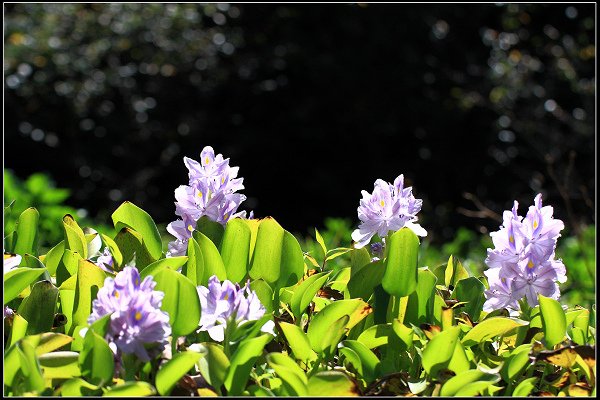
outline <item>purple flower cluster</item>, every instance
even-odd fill
[[[495,249],[487,249],[487,257],[485,261],[489,268],[485,273],[489,284],[489,289],[485,293],[487,300],[484,305],[484,310],[489,312],[496,309],[505,308],[515,311],[519,309],[518,301],[525,297],[530,307],[538,304],[537,294],[541,294],[558,300],[560,293],[558,283],[563,283],[567,280],[565,267],[561,260],[554,259],[557,240],[564,225],[562,221],[553,218],[553,209],[550,205],[542,207],[542,197],[539,193],[535,198],[534,205],[530,206],[525,218],[517,214],[518,204],[516,200],[511,211],[505,210],[503,216],[503,223],[499,231],[490,233]]]
[[[171,333],[168,314],[160,309],[161,303],[164,296],[163,292],[153,290],[156,284],[151,276],[146,277],[142,282],[136,267],[127,266],[113,278],[106,278],[103,287],[97,292],[97,297],[92,304],[92,312],[88,319],[88,325],[108,314],[111,314],[109,327],[106,338],[113,349],[116,344],[116,349],[123,353],[134,354],[142,361],[149,361],[151,356],[146,346],[149,346],[152,354],[156,354],[163,350]]]
[[[202,150],[200,162],[184,157],[184,162],[189,172],[189,185],[181,185],[175,191],[176,214],[181,218],[167,225],[167,231],[177,239],[169,244],[167,256],[176,256],[185,254],[188,242],[199,218],[206,216],[211,220],[225,225],[229,219],[247,216],[245,211],[237,212],[238,207],[246,199],[245,195],[236,192],[243,189],[243,178],[237,178],[239,167],[229,167],[229,159],[224,159],[220,153],[215,156],[213,147],[207,146]]]
[[[396,231],[404,227],[408,227],[420,236],[426,236],[428,232],[415,222],[419,219],[416,215],[422,207],[422,200],[414,197],[412,193],[412,187],[404,187],[404,178],[402,174],[395,179],[393,184],[377,179],[374,185],[374,191],[370,194],[363,189],[362,193],[363,197],[358,208],[358,216],[361,222],[358,228],[352,234],[352,238],[355,242],[355,248],[361,248],[368,244],[372,237],[376,234],[383,238],[391,231]]]
[[[201,306],[201,318],[199,322],[200,327],[199,331],[207,331],[210,337],[214,340],[220,342],[224,341],[225,331],[227,324],[233,323],[239,325],[247,321],[257,320],[263,317],[266,310],[259,300],[255,291],[251,291],[248,284],[241,288],[238,283],[234,284],[228,280],[221,282],[216,276],[212,276],[209,280],[208,287],[202,286],[198,286],[197,290],[199,294]],[[273,334],[274,321],[267,321],[261,329],[264,332],[268,332]]]
[[[103,251],[97,258],[95,262],[95,264],[105,271],[110,273],[114,273],[114,260],[112,255],[108,247],[105,247]]]

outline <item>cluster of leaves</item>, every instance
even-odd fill
[[[6,251],[23,255],[20,266],[4,275],[4,304],[17,312],[5,321],[4,395],[122,396],[165,395],[335,396],[380,395],[470,396],[475,395],[595,395],[595,308],[563,308],[558,301],[540,296],[538,306],[531,308],[524,303],[519,318],[509,317],[505,311],[483,312],[485,278],[471,275],[454,256],[439,268],[419,267],[420,239],[406,227],[388,236],[384,257],[375,261],[366,249],[328,248],[318,230],[315,234],[318,251],[305,254],[296,238],[271,218],[259,220],[232,219],[224,226],[201,218],[189,242],[186,256],[165,258],[160,234],[150,215],[130,202],[124,202],[111,216],[117,235],[87,234],[69,214],[62,219],[63,240],[43,255],[36,249],[39,215],[32,207],[21,213],[14,232],[5,239]],[[116,361],[106,339],[107,317],[87,326],[93,300],[108,274],[89,260],[98,235],[113,255],[117,272],[134,258],[142,277],[152,276],[165,295],[161,308],[168,313],[172,331],[171,345],[160,355],[146,363],[127,355]],[[202,311],[195,286],[205,285],[211,275],[241,283],[247,279],[268,312],[261,320],[248,322],[236,328],[223,345],[211,341],[205,332],[196,332]],[[259,332],[264,321],[272,318],[276,324],[276,336]],[[83,338],[80,328],[88,328]]]

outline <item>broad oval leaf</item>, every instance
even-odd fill
[[[53,352],[40,355],[38,359],[43,370],[44,378],[47,379],[69,379],[75,377],[81,376],[81,372],[78,361],[79,357],[79,353],[71,351],[59,351],[57,352]]]
[[[87,258],[88,254],[87,243],[84,232],[70,214],[66,214],[63,218],[63,226],[65,233],[65,248],[71,250],[80,254],[83,258]]]
[[[230,366],[230,362],[220,345],[213,343],[201,343],[201,351],[206,355],[200,359],[198,364],[200,372],[207,382],[216,389],[219,394],[221,393],[221,387],[225,379]]]
[[[226,274],[229,280],[233,282],[241,282],[247,274],[250,259],[249,255],[250,251],[251,231],[248,225],[241,218],[236,218],[228,221],[221,242],[220,249],[220,253],[226,270]]]
[[[387,244],[388,249],[387,257],[385,262],[386,268],[382,281],[382,285],[386,292],[393,296],[402,297],[410,295],[417,288],[417,267],[419,246],[420,242],[416,234],[410,229],[405,227],[394,233],[389,238]]]
[[[358,272],[354,272],[353,271],[347,286],[349,294],[353,298],[361,298],[367,302],[373,293],[376,286],[380,285],[386,270],[385,264],[381,261],[375,261],[362,266]]]
[[[439,333],[430,340],[425,347],[422,354],[422,365],[426,372],[431,376],[435,376],[439,370],[446,367],[449,363],[454,353],[460,331],[459,327],[455,326]]]
[[[527,325],[530,323],[516,318],[502,317],[491,317],[480,322],[463,337],[462,342],[465,346],[471,346],[491,339],[497,336],[504,335],[516,328]]]
[[[290,303],[292,313],[296,318],[300,318],[303,312],[312,300],[318,291],[322,286],[331,272],[321,272],[311,276],[306,279],[295,288]]]
[[[312,376],[308,381],[308,396],[322,396],[349,397],[360,396],[360,390],[355,382],[352,381],[347,375],[340,371],[321,371]]]
[[[265,334],[260,336],[242,341],[231,358],[231,362],[224,381],[224,385],[228,392],[228,395],[233,396],[241,395],[247,383],[253,366],[256,360],[262,353],[264,348],[274,337],[269,334]]]
[[[522,381],[517,385],[512,393],[512,397],[526,397],[536,388],[536,382],[540,379],[535,377],[527,378]]]
[[[19,307],[18,313],[28,321],[27,334],[32,335],[51,331],[53,324],[56,311],[57,303],[59,292],[57,288],[49,281],[41,281],[34,284],[30,295],[25,298]]]
[[[559,302],[553,299],[544,296],[540,294],[539,297],[540,312],[542,319],[542,324],[546,345],[550,350],[557,344],[561,343],[565,337],[566,329],[566,319],[565,314]]]
[[[202,254],[202,258],[204,263],[202,280],[196,284],[206,286],[211,276],[215,275],[222,281],[228,278],[224,263],[215,244],[206,236],[202,233],[198,231],[193,231],[193,239],[197,242]]]
[[[280,322],[279,325],[293,353],[294,358],[303,362],[307,365],[309,362],[317,359],[317,355],[312,349],[307,336],[299,326],[284,322]]]
[[[140,271],[141,280],[148,276],[153,276],[163,269],[168,268],[172,270],[176,270],[186,264],[188,260],[188,256],[179,256],[175,257],[170,257],[158,260],[148,265]]]
[[[98,290],[103,287],[105,279],[107,275],[103,270],[93,263],[87,260],[80,259],[79,262],[73,308],[73,321],[71,325],[71,329],[79,325],[83,326],[87,325],[87,321],[92,309],[92,302],[96,297]],[[68,332],[71,334],[74,332]]]
[[[46,271],[45,269],[35,268],[18,267],[4,275],[4,304],[6,304],[17,297],[23,290],[33,283]]]
[[[85,337],[82,351],[79,356],[79,362],[81,369],[82,376],[93,383],[98,385],[105,384],[112,381],[114,373],[114,356],[107,342],[92,330],[88,330]]]
[[[22,255],[27,253],[33,255],[37,254],[38,228],[39,212],[34,208],[30,207],[21,213],[17,221],[15,228],[15,232],[13,235],[13,248],[11,252]]]
[[[304,396],[308,395],[307,385],[308,381],[304,372],[293,360],[283,353],[269,353],[266,358],[270,367],[274,369],[277,374],[282,381],[285,390],[285,394],[292,396]]]
[[[342,348],[341,346],[340,351],[345,348],[351,349],[357,356],[360,361],[360,373],[367,383],[373,381],[377,376],[377,370],[380,364],[380,362],[376,355],[366,346],[361,342],[354,340],[346,340],[341,342]]]
[[[104,393],[102,397],[140,397],[151,396],[156,394],[156,389],[150,384],[146,382],[142,381],[132,381],[130,382],[125,382],[118,385],[112,386]]]
[[[367,347],[367,348],[371,349],[388,344],[389,337],[392,332],[392,327],[390,322],[386,324],[382,324],[374,325],[365,330],[358,336],[357,341],[361,343]]]
[[[162,254],[162,241],[158,230],[154,222],[148,213],[130,202],[124,201],[112,215],[113,224],[117,230],[121,230],[124,226],[130,228],[138,232],[142,237],[143,243],[152,257],[156,260],[161,258]]]
[[[177,272],[170,269],[162,269],[153,277],[157,283],[155,290],[162,291],[165,295],[162,301],[161,309],[169,314],[169,319],[172,329],[172,333],[174,338],[187,335],[198,329],[198,325],[200,318],[200,302],[196,287],[191,280]]]
[[[175,354],[171,360],[161,366],[156,375],[156,379],[155,384],[159,394],[164,396],[169,394],[173,388],[179,381],[200,359],[203,355],[200,353],[192,351],[186,351]]]

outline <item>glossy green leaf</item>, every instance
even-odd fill
[[[125,227],[135,230],[142,236],[143,243],[150,255],[155,260],[160,259],[162,255],[162,241],[158,230],[154,222],[148,213],[130,202],[124,201],[112,215],[113,224],[118,231]]]
[[[92,330],[88,330],[85,336],[83,347],[79,355],[79,362],[82,376],[91,382],[98,385],[106,384],[111,382],[114,374],[114,356],[107,342],[100,336]]]
[[[515,379],[523,372],[528,364],[530,364],[529,354],[531,350],[532,346],[531,344],[524,344],[512,350],[512,351],[502,366],[500,373],[505,380],[508,381]]]
[[[459,340],[456,343],[453,354],[447,366],[448,370],[452,371],[457,374],[459,374],[470,369],[471,365],[466,353],[465,348]]]
[[[226,226],[220,246],[220,253],[226,270],[226,274],[229,280],[233,282],[240,282],[246,277],[249,266],[250,254],[251,230],[244,220],[239,218],[229,220]]]
[[[472,346],[494,338],[495,337],[508,334],[515,329],[521,326],[525,326],[530,323],[516,318],[500,317],[492,317],[486,319],[479,323],[464,336],[462,340],[463,345],[468,346]]]
[[[193,239],[197,242],[201,252],[204,263],[202,280],[198,282],[198,285],[206,286],[210,277],[215,275],[222,281],[228,278],[224,263],[218,250],[214,243],[209,238],[199,231],[193,231]]]
[[[474,277],[466,277],[468,278],[463,278],[455,284],[455,288],[451,297],[461,302],[466,302],[461,310],[467,313],[473,321],[477,321],[479,318],[485,302],[485,294],[484,296],[485,287],[481,281]]]
[[[230,396],[236,396],[241,395],[247,383],[253,366],[256,360],[262,353],[264,348],[274,337],[269,334],[262,334],[264,335],[242,341],[234,353],[231,358],[230,366],[224,381],[224,385]]]
[[[276,373],[282,381],[284,392],[280,395],[299,396],[308,396],[308,391],[307,386],[308,382],[307,378],[303,370],[289,357],[282,353],[269,353],[266,358],[270,367],[274,369]]]
[[[539,378],[533,377],[525,379],[518,384],[515,388],[512,393],[512,397],[525,397],[529,396],[532,391],[536,388],[536,384]]]
[[[279,325],[293,353],[294,359],[302,361],[306,366],[310,362],[317,359],[317,354],[312,349],[308,337],[299,326],[284,322],[280,322]]]
[[[566,329],[566,319],[565,314],[559,302],[558,301],[541,295],[538,295],[539,300],[540,312],[542,319],[543,328],[546,345],[550,350],[557,344],[561,343],[565,337]]]
[[[184,336],[193,332],[197,329],[200,318],[200,303],[196,287],[191,280],[177,272],[170,269],[162,269],[153,277],[157,284],[154,290],[162,291],[165,295],[162,301],[162,310],[168,312],[169,316],[169,321],[172,328],[173,337]]]
[[[294,293],[290,302],[291,311],[296,318],[300,318],[303,312],[312,300],[318,291],[321,289],[331,272],[323,272],[312,275],[302,282],[294,289]]]
[[[328,305],[315,315],[309,325],[307,334],[312,348],[317,352],[323,351],[324,347],[321,342],[323,338],[334,323],[345,315],[349,315],[349,321],[346,328],[350,329],[370,312],[370,307],[363,301],[359,299],[349,299],[336,301]]]
[[[216,389],[219,394],[221,393],[221,387],[226,378],[227,372],[230,366],[230,362],[223,350],[221,346],[214,343],[202,343],[202,350],[206,355],[199,360],[198,364],[200,372],[207,382]]]
[[[469,274],[467,270],[463,266],[459,259],[451,255],[449,258],[445,271],[444,276],[444,281],[446,286],[448,287],[452,286],[456,287],[458,282],[463,279],[469,278]]]
[[[454,353],[460,331],[459,327],[455,326],[451,328],[441,332],[432,338],[425,347],[422,354],[422,365],[426,372],[431,376],[436,376],[437,372],[442,369],[447,367]]]
[[[365,330],[358,336],[357,341],[363,344],[368,348],[371,349],[388,344],[389,337],[392,332],[392,327],[389,323],[387,324],[380,324],[374,325]]]
[[[40,365],[37,357],[35,353],[35,346],[25,339],[23,339],[16,343],[16,347],[22,373],[24,377],[25,385],[25,392],[40,392],[44,389],[45,384]]]
[[[323,257],[324,259],[327,253],[327,248],[324,242],[324,240],[318,230],[315,227],[315,237],[318,244],[319,244],[321,249],[323,253]]]
[[[35,268],[18,267],[9,272],[4,275],[4,303],[5,305],[12,300],[18,297],[19,294],[32,283],[36,282],[39,277],[46,271],[45,269]]]
[[[327,251],[325,260],[328,261],[332,260],[349,252],[353,250],[354,249],[348,248],[339,247],[337,248],[331,249]]]
[[[4,353],[4,372],[3,370],[4,385],[10,387],[13,385],[13,381],[15,377],[19,371],[21,367],[20,362],[19,350],[15,344],[6,345],[6,349]]]
[[[308,396],[316,396],[323,397],[327,396],[332,397],[351,397],[360,395],[360,390],[355,382],[352,381],[347,375],[340,371],[321,371],[310,377],[308,381]]]
[[[34,284],[30,295],[23,300],[18,310],[19,314],[28,321],[27,334],[32,335],[44,332],[49,332],[52,328],[57,305],[57,301],[59,293],[58,289],[50,281],[41,281]]]
[[[123,263],[123,256],[118,246],[114,240],[108,236],[103,234],[99,234],[103,242],[109,249],[114,261],[114,269],[119,270]]]
[[[72,397],[91,396],[99,394],[100,390],[99,390],[98,386],[92,384],[80,378],[73,378],[64,382],[59,389],[61,396],[66,397]]]
[[[157,274],[161,269],[168,268],[175,271],[185,265],[188,260],[188,256],[179,256],[175,257],[170,257],[158,260],[148,265],[140,271],[141,280],[148,276],[153,276]]]
[[[351,263],[351,276],[353,276],[358,272],[365,266],[371,262],[371,256],[365,247],[358,249],[353,249],[350,255]]]
[[[156,394],[156,389],[150,384],[146,382],[142,381],[131,381],[129,382],[125,382],[121,384],[110,387],[103,395],[103,397],[141,397],[152,396]]]
[[[389,236],[387,243],[387,257],[385,261],[386,269],[382,281],[382,285],[386,292],[393,296],[402,297],[410,295],[417,288],[417,266],[419,246],[419,240],[416,234],[408,228],[403,228]]]
[[[353,364],[358,371],[360,375],[364,378],[366,382],[370,382],[377,377],[377,370],[380,364],[380,361],[374,353],[369,348],[359,341],[353,340],[346,340],[341,342],[342,346],[340,352],[345,349],[350,349],[357,355],[360,362],[359,366]]]
[[[268,283],[261,279],[251,281],[250,286],[251,290],[256,292],[257,296],[261,303],[265,307],[266,313],[272,313],[274,308],[273,305],[273,291]]]
[[[70,329],[78,325],[85,326],[92,309],[92,302],[96,297],[98,290],[103,287],[105,279],[107,275],[103,270],[93,263],[87,260],[81,259],[79,262],[73,308],[73,322]]]
[[[171,391],[183,376],[199,361],[203,354],[192,351],[185,351],[173,355],[173,358],[161,366],[156,375],[155,385],[160,395],[169,395]]]
[[[39,212],[34,208],[29,208],[22,212],[17,221],[15,228],[15,232],[13,235],[13,245],[12,252],[21,255],[28,254],[37,255],[38,230]]]
[[[63,217],[63,226],[65,233],[65,248],[71,250],[80,254],[83,258],[87,258],[88,254],[87,247],[87,243],[85,237],[85,235],[83,231],[71,215],[68,214]]]
[[[67,335],[59,333],[49,332],[41,333],[39,341],[36,347],[36,353],[38,356],[47,353],[51,352],[60,348],[67,345],[73,341],[73,338]]]
[[[142,234],[128,227],[123,227],[117,234],[114,241],[117,245],[123,257],[123,264],[128,264],[135,258],[135,264],[139,271],[149,265],[158,259],[154,258],[146,247]]]
[[[9,343],[8,341],[9,346],[13,345],[18,341],[26,336],[27,332],[28,325],[28,321],[24,318],[18,314],[15,314],[13,318],[12,327],[10,332]]]
[[[45,265],[48,272],[51,276],[55,276],[58,266],[62,259],[65,248],[64,239],[51,249],[48,252],[45,256],[43,260],[44,265]]]
[[[409,297],[405,312],[404,318],[402,322],[406,324],[412,323],[416,325],[430,321],[433,319],[435,296],[435,287],[437,280],[437,276],[427,268],[419,268],[417,272],[417,285],[416,289]]]
[[[76,275],[79,265],[79,261],[83,259],[79,253],[66,248],[63,253],[62,258],[57,268],[56,275],[56,283],[60,288],[66,280]]]
[[[225,227],[219,223],[210,219],[206,216],[202,216],[196,223],[196,230],[200,232],[211,240],[212,243],[218,248],[220,247],[224,234]],[[232,221],[237,219],[233,219]]]
[[[351,298],[361,298],[367,302],[374,292],[376,286],[380,285],[386,270],[386,267],[383,261],[375,261],[362,266],[359,271],[352,274],[347,286]]]
[[[57,352],[53,352],[40,355],[39,360],[40,365],[43,370],[44,379],[68,379],[80,376],[81,372],[78,361],[79,357],[79,353],[71,351],[59,351]]]
[[[445,397],[456,396],[461,392],[465,393],[464,389],[471,384],[476,383],[478,384],[467,389],[475,392],[469,396],[474,396],[487,387],[496,383],[500,380],[500,375],[487,373],[477,369],[478,370],[469,370],[458,374],[447,381],[442,387],[440,392],[440,396],[447,396]],[[468,393],[463,395],[468,396]]]

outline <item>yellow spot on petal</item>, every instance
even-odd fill
[[[138,285],[140,284],[140,282],[139,278],[136,278],[135,280],[135,284]]]
[[[501,280],[504,284],[506,281],[506,279],[505,278],[501,278]]]
[[[534,220],[533,227],[535,230],[538,226],[538,221],[536,220]]]
[[[205,160],[205,164],[209,164],[210,160],[209,157],[206,157]]]
[[[120,295],[120,294],[116,289],[113,294],[114,297],[118,299]]]
[[[510,243],[514,243],[514,236],[512,235],[509,236],[509,241]]]
[[[225,177],[222,177],[221,182],[223,184],[225,180]]]
[[[384,207],[385,206],[385,202],[386,201],[382,200],[380,202],[381,207]]]
[[[139,311],[135,313],[135,320],[137,321],[141,320],[142,316],[140,312]]]
[[[534,265],[534,263],[530,260],[527,265],[527,268],[532,269],[533,269]]]
[[[191,233],[193,230],[193,228],[191,224],[190,225],[189,224],[187,228]]]
[[[229,218],[229,214],[227,212],[224,216],[224,220],[227,220]]]
[[[202,198],[203,195],[201,191],[199,191],[197,195],[199,198]]]

